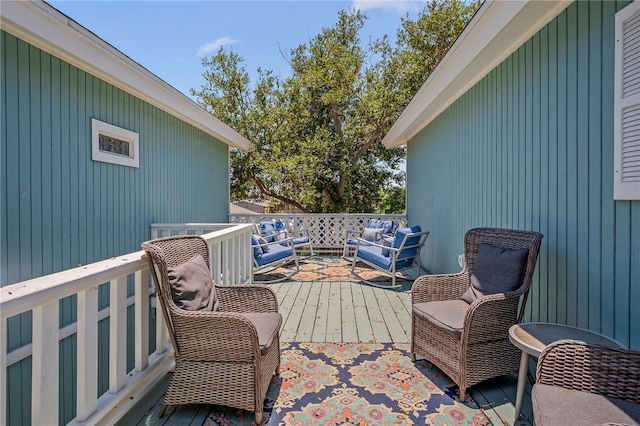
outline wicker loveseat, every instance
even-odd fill
[[[558,425],[640,424],[640,352],[570,340],[561,340],[548,345],[538,358],[537,379],[532,391],[532,402],[535,422],[537,426]]]
[[[164,319],[168,327],[175,354],[175,370],[165,396],[161,416],[168,405],[193,404],[218,404],[255,412],[256,423],[261,424],[264,400],[272,375],[278,372],[280,363],[279,334],[282,319],[275,294],[270,288],[260,285],[237,285],[223,286],[215,285],[211,279],[208,247],[205,241],[197,236],[175,236],[144,242],[142,246],[146,253],[155,284]]]

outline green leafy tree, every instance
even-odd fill
[[[403,193],[404,173],[396,171],[406,155],[404,148],[386,149],[380,141],[433,68],[419,58],[444,52],[455,39],[451,32],[451,24],[459,32],[470,15],[472,7],[454,0],[431,3],[416,21],[402,19],[396,48],[390,46],[388,37],[362,44],[358,34],[367,19],[360,11],[340,11],[337,23],[290,52],[291,76],[282,80],[269,71],[258,70],[258,80],[252,89],[242,58],[232,50],[226,53],[222,48],[212,57],[203,59],[205,84],[199,89],[190,91],[206,109],[252,141],[250,152],[231,150],[231,191],[233,200],[248,198],[266,198],[273,205],[295,207],[305,212],[374,212],[383,209],[398,210],[397,201],[405,199],[394,189],[386,201],[378,195],[383,188],[398,188]],[[431,31],[442,31],[426,41],[420,39]]]

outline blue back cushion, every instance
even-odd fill
[[[381,228],[383,229],[383,233],[388,234],[392,232],[394,226],[394,222],[391,220],[387,220],[371,219],[367,225],[366,228]]]
[[[417,225],[410,228],[399,228],[396,230],[392,244],[392,247],[399,248],[406,235],[413,233],[421,232],[421,227]],[[416,255],[417,251],[417,247],[412,248],[404,249],[398,254],[398,259],[411,259]],[[405,247],[415,245],[420,242],[420,236],[415,236],[409,237],[405,243]]]
[[[268,242],[273,242],[277,240],[277,236],[273,236],[269,237],[269,236],[277,233],[284,230],[284,224],[281,219],[276,221],[262,221],[259,223],[260,227],[260,233],[265,236]]]

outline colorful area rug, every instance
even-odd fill
[[[282,345],[280,377],[273,377],[267,395],[262,423],[269,425],[456,425],[481,425],[490,424],[489,420],[474,402],[459,403],[455,399],[456,387],[445,374],[426,361],[411,362],[407,344],[353,343],[294,343]],[[203,426],[226,425],[254,425],[254,414],[243,410],[215,406]]]
[[[358,282],[362,281],[351,273],[351,262],[339,256],[316,256],[302,259],[299,263],[300,267],[300,271],[289,278],[289,281],[318,282]],[[380,282],[391,281],[390,277],[373,269],[362,263],[357,263],[355,270],[361,277],[369,281],[375,281]],[[265,280],[269,281],[290,276],[295,270],[295,264],[291,263],[264,274],[255,275],[257,280]],[[407,276],[407,281],[411,280]],[[397,282],[402,282],[400,278]]]

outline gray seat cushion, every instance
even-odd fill
[[[204,259],[200,254],[196,254],[188,261],[180,265],[168,268],[168,276],[173,300],[177,306],[183,309],[192,311],[201,310],[217,311],[219,306],[215,287],[211,277],[209,269]]]
[[[282,315],[279,313],[272,313],[244,313],[243,315],[249,319],[255,327],[257,332],[261,353],[265,354],[270,348],[279,335],[279,330],[282,323]]]
[[[469,304],[461,300],[452,300],[425,302],[414,304],[412,308],[414,314],[428,321],[442,330],[451,334],[457,338],[460,338],[464,324],[465,317]]]
[[[532,391],[532,402],[535,416],[534,420],[537,426],[548,425],[591,425],[614,424],[640,424],[640,405],[630,402],[614,398],[609,398],[601,395],[566,389],[559,387],[541,384],[535,384]]]

